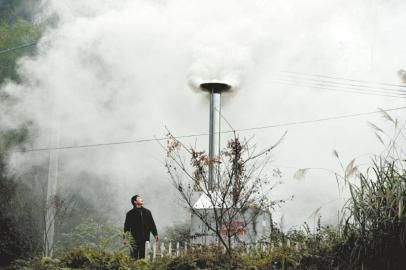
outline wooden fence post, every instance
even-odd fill
[[[150,259],[149,255],[150,249],[150,242],[148,241],[146,241],[145,246],[145,259]]]
[[[170,257],[172,257],[172,242],[169,242],[168,251],[169,258]]]
[[[162,242],[160,246],[160,257],[164,257],[165,255],[165,251],[166,249],[164,243]]]
[[[153,245],[153,250],[152,261],[155,261],[156,257],[157,248],[157,244],[155,241]]]
[[[262,244],[262,252],[265,253],[267,248],[266,243],[262,243],[264,242],[260,243]]]
[[[179,242],[177,242],[176,247],[176,256],[178,257],[180,254],[180,246]]]

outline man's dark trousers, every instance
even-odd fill
[[[146,241],[139,243],[134,243],[132,246],[131,254],[132,258],[137,259],[144,259],[145,257],[145,245]]]

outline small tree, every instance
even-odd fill
[[[192,147],[187,147],[169,132],[166,149],[167,154],[166,167],[171,178],[182,200],[191,211],[218,239],[218,245],[224,247],[228,255],[232,258],[232,241],[237,235],[246,230],[248,225],[254,221],[262,211],[268,211],[276,204],[282,201],[270,201],[270,192],[274,187],[271,182],[272,176],[280,176],[280,171],[275,169],[271,176],[266,168],[272,159],[270,153],[282,140],[287,132],[273,145],[260,151],[246,139],[241,139],[234,133],[233,138],[229,139],[225,147],[216,159],[210,159],[205,151],[198,151]],[[214,184],[214,188],[210,188],[208,181],[208,171],[210,166],[213,166],[215,174],[218,176]],[[196,194],[203,196],[206,202],[205,209],[194,209]],[[247,220],[244,214],[249,208],[255,209]],[[246,219],[242,222],[235,222],[242,218]]]

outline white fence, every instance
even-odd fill
[[[188,242],[182,242],[184,243],[176,242],[160,242],[149,243],[151,242],[146,242],[145,251],[145,258],[154,261],[158,257],[175,257],[186,254],[189,251],[202,250],[204,246],[193,244],[193,245]],[[278,243],[275,245],[274,243],[258,242],[245,245],[241,247],[243,253],[248,254],[253,254],[266,253],[273,250],[276,247],[286,246],[298,250],[301,248],[302,243],[295,243],[288,240],[284,243]],[[223,252],[226,252],[225,248],[223,248]]]

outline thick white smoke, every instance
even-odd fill
[[[186,1],[88,0],[64,1],[50,0],[41,17],[57,16],[58,23],[46,31],[39,44],[38,57],[20,59],[19,71],[23,79],[21,84],[7,83],[1,89],[16,98],[17,102],[11,106],[2,106],[2,126],[12,127],[31,120],[35,128],[34,148],[49,147],[53,137],[59,134],[59,146],[79,145],[126,141],[164,135],[166,126],[176,135],[203,133],[208,129],[208,102],[203,93],[192,91],[204,80],[219,80],[232,84],[235,90],[232,98],[225,99],[223,113],[235,129],[311,119],[404,105],[402,99],[309,89],[299,85],[276,84],[274,80],[284,70],[321,74],[374,81],[398,81],[396,72],[405,65],[405,50],[406,40],[403,34],[406,24],[404,17],[406,4],[401,1],[360,0],[354,1],[247,1]],[[295,168],[318,167],[338,169],[331,153],[333,149],[341,151],[345,160],[382,150],[364,120],[380,123],[379,116],[366,117],[291,127],[287,138],[275,152],[275,163],[281,167],[285,184],[275,189],[275,198],[297,197],[284,208],[286,224],[300,224],[318,207],[337,198],[337,190],[333,175],[315,172],[300,182],[291,179]],[[146,206],[152,210],[161,228],[185,217],[183,211],[173,199],[176,193],[172,190],[163,165],[164,153],[156,142],[136,144],[127,144],[61,151],[61,172],[59,176],[60,185],[69,183],[71,177],[84,172],[108,179],[110,187],[117,191],[112,214],[119,224],[125,210],[129,208],[128,198],[135,193],[144,194]],[[258,147],[273,144],[287,127],[254,131],[241,134],[248,137],[255,133]],[[15,154],[12,163],[20,169],[48,157],[47,152]],[[324,215],[329,222],[334,220],[338,204],[333,202],[327,205]],[[205,149],[207,138],[198,138],[198,146]]]

